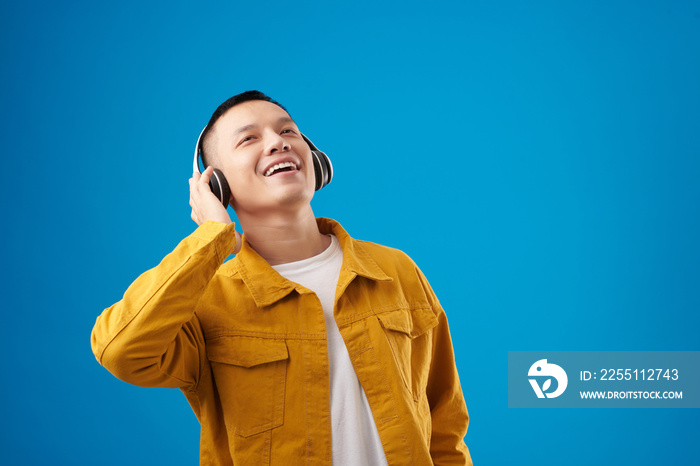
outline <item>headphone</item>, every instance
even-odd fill
[[[300,135],[309,146],[311,150],[314,168],[315,178],[315,190],[317,191],[331,183],[333,176],[333,167],[329,157],[325,153],[321,151],[303,134]],[[215,168],[209,181],[209,185],[213,194],[221,201],[225,208],[228,206],[231,195],[231,191],[228,183],[223,174],[220,170]],[[207,127],[201,131],[196,144],[194,155],[193,169],[195,172],[202,173],[199,167],[199,162],[202,152],[200,145],[202,136]]]

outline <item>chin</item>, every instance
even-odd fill
[[[281,195],[275,197],[275,199],[280,206],[292,206],[300,204],[310,204],[310,202],[313,197],[313,193],[310,194],[305,191],[297,191],[293,192],[288,192]]]
[[[287,209],[299,208],[309,204],[313,196],[313,190],[310,194],[307,190],[290,189],[288,190],[280,190],[273,193],[269,193],[265,196],[258,196],[248,202],[240,202],[234,206],[234,210],[248,211],[253,214],[259,214],[267,211],[271,212],[282,208]]]

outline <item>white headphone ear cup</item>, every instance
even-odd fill
[[[319,190],[327,185],[331,182],[333,175],[333,169],[329,157],[323,152],[319,150],[312,150],[312,156],[314,165],[315,179],[315,190]]]
[[[231,193],[228,183],[223,174],[220,170],[214,169],[209,181],[209,185],[213,194],[221,201],[225,208],[228,206]]]

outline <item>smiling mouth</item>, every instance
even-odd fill
[[[275,165],[269,168],[264,174],[265,178],[275,174],[288,171],[299,170],[296,164],[292,162],[284,162]]]

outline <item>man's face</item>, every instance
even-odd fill
[[[295,123],[282,108],[269,102],[254,100],[239,104],[230,109],[216,122],[212,131],[212,145],[215,152],[215,166],[224,173],[232,192],[232,205],[239,215],[244,212],[258,214],[308,204],[313,196],[315,184],[315,178],[311,152]]]

